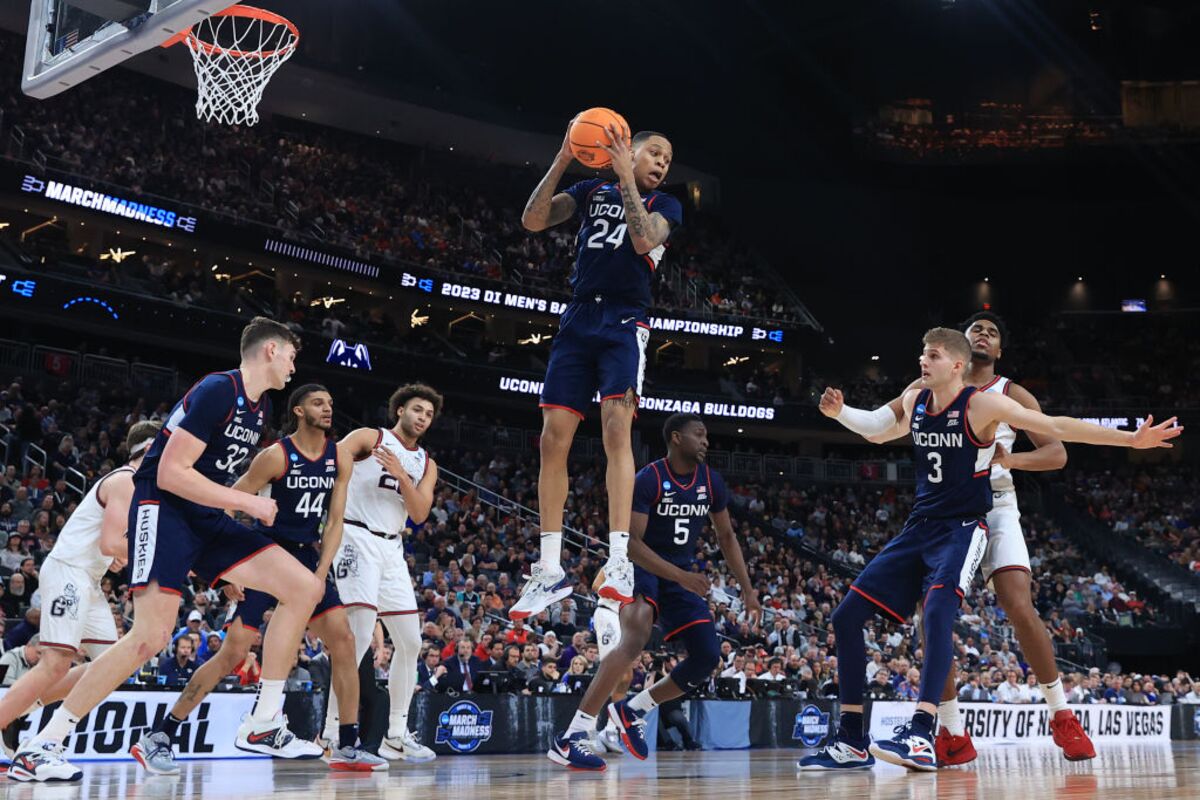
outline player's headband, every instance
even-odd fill
[[[130,458],[133,458],[139,455],[151,446],[154,440],[152,436],[152,438],[144,440],[133,447],[130,452]]]

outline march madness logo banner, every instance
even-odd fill
[[[445,744],[455,752],[464,754],[474,752],[483,743],[491,739],[493,710],[482,711],[473,701],[459,701],[439,715],[434,744]]]
[[[828,736],[830,727],[830,713],[823,712],[816,706],[811,704],[804,707],[796,716],[792,736],[793,740],[798,740],[806,747],[817,747]]]
[[[1052,742],[1049,708],[1043,704],[1025,705],[978,703],[959,703],[965,728],[976,743],[1019,742]],[[1084,730],[1094,741],[1135,742],[1170,739],[1170,706],[1134,706],[1095,704],[1069,706],[1078,717]],[[870,736],[877,740],[891,737],[895,726],[907,723],[915,710],[915,703],[877,702],[870,707]]]

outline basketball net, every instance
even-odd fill
[[[191,53],[198,85],[197,118],[210,122],[253,125],[259,121],[257,109],[266,85],[277,69],[293,55],[299,40],[298,28],[287,19],[272,12],[250,6],[236,5],[196,23],[182,38]]]

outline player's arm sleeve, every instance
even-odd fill
[[[186,395],[181,405],[179,418],[172,425],[169,419],[168,424],[171,429],[181,428],[206,444],[215,432],[221,428],[232,416],[236,407],[237,390],[232,377],[225,374],[215,374],[206,377]]]
[[[652,469],[644,469],[635,477],[635,482],[632,511],[648,515],[658,500],[658,482]]]

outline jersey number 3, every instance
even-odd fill
[[[614,249],[620,246],[624,239],[627,227],[625,222],[615,226],[610,235],[608,219],[598,217],[594,222],[595,232],[587,238],[587,249],[603,249],[606,243],[613,245]]]
[[[927,454],[930,464],[930,469],[927,480],[931,483],[941,483],[943,478],[942,467],[942,455],[935,451]]]

